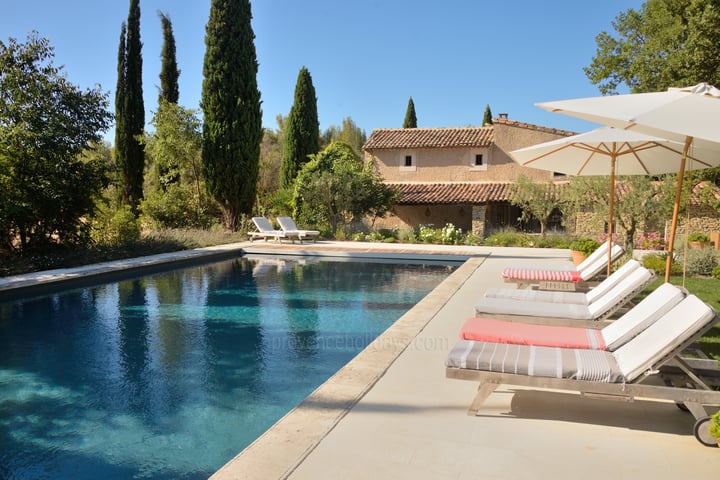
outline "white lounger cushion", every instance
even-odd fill
[[[622,266],[608,277],[599,283],[598,285],[587,292],[572,292],[541,290],[535,290],[512,288],[490,288],[486,290],[484,296],[492,298],[502,298],[507,300],[511,300],[559,303],[567,304],[572,303],[583,305],[588,305],[609,291],[628,274],[642,265],[637,260],[630,260]]]
[[[640,302],[619,318],[602,329],[602,335],[606,345],[606,349],[612,351],[617,349],[664,315],[685,298],[685,291],[669,283],[664,283],[652,292]]]
[[[639,288],[647,284],[654,274],[646,268],[639,266],[621,281],[609,292],[600,299],[589,305],[555,303],[551,302],[516,301],[497,298],[480,297],[475,306],[476,315],[483,316],[491,314],[552,317],[583,320],[597,320],[615,308],[621,306],[621,302]]]
[[[631,381],[663,359],[679,345],[685,342],[705,326],[716,319],[716,312],[708,305],[694,295],[688,295],[686,298],[653,324],[613,353],[617,361],[618,366],[626,379]]]

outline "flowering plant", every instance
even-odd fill
[[[664,238],[660,236],[658,232],[645,232],[637,239],[635,247],[639,249],[648,250],[665,250],[665,242]]]

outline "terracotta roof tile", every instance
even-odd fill
[[[480,127],[440,128],[412,128],[378,129],[373,130],[369,138],[363,146],[363,150],[386,149],[431,148],[440,148],[479,147],[493,145],[493,130],[492,126]]]
[[[411,205],[436,204],[481,204],[491,202],[501,202],[510,200],[512,183],[468,182],[446,182],[442,183],[390,183],[388,184],[397,187],[401,194],[398,204]]]

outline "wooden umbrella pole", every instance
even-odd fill
[[[670,237],[668,243],[668,254],[666,260],[665,282],[668,283],[669,281],[674,245],[674,241],[676,232],[679,208],[681,197],[684,174],[687,155],[690,146],[693,140],[693,137],[687,135],[685,142],[679,171],[678,184],[672,218]]]
[[[609,206],[609,213],[608,238],[608,251],[607,272],[607,276],[610,276],[611,272],[612,256],[613,226],[614,208],[615,186],[615,167],[616,163],[615,144],[613,144],[613,154],[611,158],[610,193]]]

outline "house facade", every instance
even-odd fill
[[[396,186],[402,194],[391,215],[376,222],[376,227],[389,228],[415,227],[421,225],[444,226],[449,223],[481,236],[486,236],[494,230],[505,227],[528,227],[519,224],[520,209],[510,203],[513,183],[520,175],[535,181],[563,180],[567,177],[552,172],[521,166],[509,156],[510,151],[572,135],[572,132],[528,124],[497,117],[492,125],[480,127],[390,129],[374,129],[363,148],[365,158],[373,161],[376,169],[386,183]],[[554,223],[551,227],[560,227],[559,217]]]

